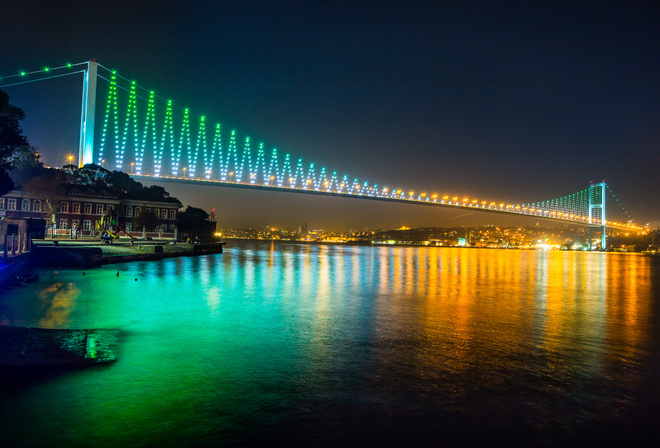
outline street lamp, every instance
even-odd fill
[[[102,159],[101,162],[101,166],[103,169],[104,161],[105,163],[105,159]]]
[[[234,174],[233,170],[232,172],[229,172],[230,180],[230,182],[232,182],[232,178]]]
[[[67,158],[68,158],[69,165],[70,164],[74,163],[73,162],[74,156],[70,154],[70,156],[69,154]]]
[[[134,162],[131,162],[131,175],[133,175]],[[185,171],[185,168],[184,169]]]
[[[183,167],[183,176],[185,179],[186,175],[186,171],[187,167]]]

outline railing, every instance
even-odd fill
[[[10,256],[14,256],[22,253],[31,249],[31,239],[29,236],[17,234],[11,235],[5,235],[3,245],[3,254],[4,258],[8,258]]]

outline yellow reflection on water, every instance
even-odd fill
[[[39,320],[38,326],[42,328],[64,328],[68,322],[72,311],[75,307],[76,303],[81,291],[71,282],[63,283],[59,282],[51,285],[38,293],[38,302],[41,316]]]
[[[457,370],[482,361],[478,357],[489,356],[475,347],[486,347],[500,357],[532,346],[554,368],[578,368],[586,373],[601,369],[605,358],[615,354],[610,351],[613,346],[632,357],[648,340],[648,322],[652,290],[649,258],[597,253],[474,250],[438,248],[383,248],[378,256],[379,294],[392,297],[390,305],[399,305],[405,300],[412,301],[425,300],[424,307],[417,308],[417,321],[405,323],[411,330],[416,324],[429,345],[420,349],[431,363],[442,359]],[[405,325],[397,321],[391,325],[393,329]],[[452,356],[441,353],[448,348]],[[386,304],[380,313],[387,315]]]

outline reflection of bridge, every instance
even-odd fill
[[[171,100],[166,100],[96,63],[91,61],[2,77],[4,84],[11,78],[20,78],[6,86],[80,73],[84,74],[80,142],[79,166],[90,163],[127,172],[134,176],[179,182],[317,194],[483,211],[536,217],[596,228],[601,232],[601,248],[606,246],[606,227],[639,231],[643,229],[629,221],[625,223],[606,220],[606,197],[611,190],[605,183],[591,184],[585,189],[557,198],[523,204],[495,202],[447,194],[418,192],[387,186],[381,186],[340,174],[274,149],[267,151],[262,142],[255,147],[248,136],[240,140],[235,131],[223,132],[221,124],[211,125],[205,116],[193,116],[189,110],[175,107]],[[105,93],[103,120],[96,121],[96,91]],[[101,137],[95,141],[95,133]]]

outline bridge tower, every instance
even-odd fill
[[[84,71],[81,120],[80,137],[79,155],[78,159],[79,163],[79,167],[89,163],[93,163],[94,130],[95,122],[96,91],[97,81],[97,61],[90,60],[87,64],[87,68]]]
[[[588,234],[588,250],[592,250],[591,243],[591,232],[592,228],[601,228],[601,250],[606,250],[606,209],[605,205],[606,189],[606,184],[604,181],[598,184],[591,184],[589,188],[589,214],[588,218],[590,223]],[[600,219],[600,224],[595,224],[596,219]]]

